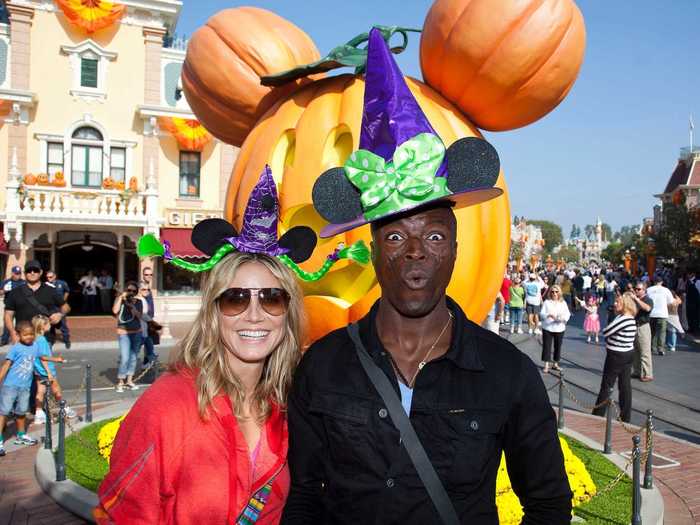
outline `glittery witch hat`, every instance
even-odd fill
[[[303,280],[310,281],[317,280],[324,276],[336,261],[345,258],[362,263],[368,263],[369,253],[367,247],[360,241],[349,247],[341,246],[328,256],[323,266],[317,272],[306,272],[297,265],[308,259],[312,254],[317,242],[316,234],[311,228],[304,226],[295,226],[278,238],[279,205],[276,188],[270,168],[266,165],[257,184],[251,192],[243,218],[243,225],[240,235],[228,221],[221,219],[207,219],[197,224],[192,232],[191,239],[194,246],[210,257],[204,263],[192,263],[172,254],[168,242],[161,243],[153,234],[147,234],[140,238],[137,247],[139,257],[161,256],[169,263],[193,272],[200,272],[210,270],[228,254],[235,251],[264,254],[277,257]]]
[[[369,35],[365,82],[364,107],[359,144],[360,148],[352,154],[343,167],[333,168],[325,172],[317,179],[312,192],[313,204],[320,215],[330,223],[320,233],[321,237],[330,237],[351,229],[439,200],[450,200],[458,207],[477,204],[501,195],[502,189],[494,187],[500,168],[498,154],[487,141],[474,137],[462,138],[446,148],[411,93],[380,31],[374,27]]]

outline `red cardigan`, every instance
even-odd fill
[[[163,376],[141,396],[122,423],[113,446],[110,468],[98,491],[100,504],[93,513],[98,524],[179,524],[233,525],[253,494],[275,475],[270,497],[257,523],[263,525],[279,523],[285,501],[289,491],[290,479],[287,463],[288,435],[286,418],[276,406],[264,426],[266,446],[261,448],[256,461],[256,478],[251,485],[251,465],[248,447],[235,418],[229,396],[221,395],[215,398],[209,419],[205,421],[199,417],[194,378],[188,373],[168,374]]]

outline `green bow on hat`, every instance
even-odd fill
[[[352,154],[344,166],[345,173],[350,182],[362,192],[360,198],[365,217],[368,221],[411,207],[415,207],[417,203],[426,202],[453,194],[446,186],[447,178],[435,176],[444,159],[445,153],[444,143],[432,133],[421,133],[403,143],[396,148],[392,161],[387,162],[381,157],[367,150],[358,150]]]

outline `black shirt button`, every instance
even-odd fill
[[[472,420],[469,424],[470,429],[473,431],[478,431],[479,427],[479,423],[475,420]]]
[[[381,408],[378,412],[379,417],[383,419],[387,417],[388,413],[388,412],[385,408]]]
[[[386,486],[389,488],[393,488],[395,484],[395,482],[393,478],[388,478],[386,482]]]

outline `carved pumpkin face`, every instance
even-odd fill
[[[40,185],[49,185],[50,183],[48,174],[44,173],[42,173],[37,175],[37,183]]]
[[[308,225],[318,233],[326,223],[315,211],[311,203],[312,186],[317,177],[327,169],[342,165],[358,144],[363,104],[364,81],[351,75],[341,75],[317,81],[299,90],[288,99],[280,101],[265,114],[249,134],[241,149],[228,189],[226,215],[239,229],[249,195],[266,163],[270,164],[279,190],[282,231],[297,225]],[[470,318],[479,321],[485,317],[501,284],[508,253],[510,230],[510,211],[505,183],[501,174],[497,186],[504,189],[504,195],[490,202],[456,211],[458,222],[458,255],[448,294],[460,303]],[[311,321],[311,340],[363,316],[380,293],[371,264],[364,267],[343,262],[336,265],[323,280],[315,283],[303,283],[307,312]],[[478,131],[448,102],[428,86],[412,79],[407,79],[408,85],[433,126],[447,146],[459,138],[467,136],[479,136]],[[350,244],[361,238],[369,245],[371,238],[369,227],[365,226],[330,239],[321,239],[313,257],[302,265],[305,269],[317,269],[339,242]]]
[[[37,183],[37,179],[36,175],[29,173],[24,176],[23,180],[25,185],[33,185]]]
[[[114,182],[112,178],[111,177],[107,177],[103,179],[102,186],[105,189],[112,189],[114,186]]]

